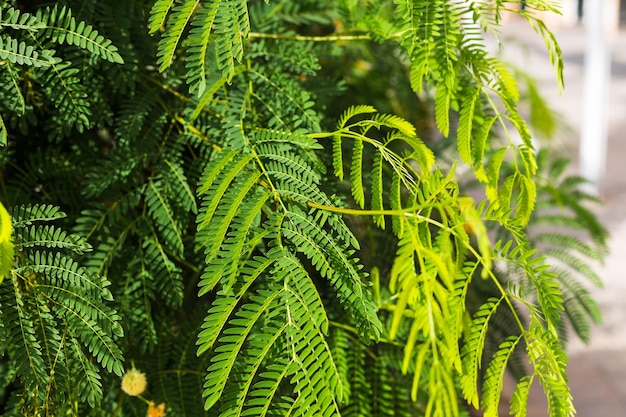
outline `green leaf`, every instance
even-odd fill
[[[437,126],[440,131],[445,138],[449,135],[450,125],[450,114],[451,96],[451,92],[446,85],[440,85],[437,89],[435,95],[435,100],[436,120]]]
[[[175,0],[156,0],[152,6],[150,10],[149,27],[149,33],[152,34],[165,28],[165,24],[167,15],[173,7]]]
[[[41,22],[41,32],[37,35],[46,37],[60,44],[66,43],[69,45],[74,45],[86,50],[97,56],[107,60],[112,63],[123,64],[124,60],[118,52],[118,48],[112,44],[111,40],[107,39],[91,26],[82,21],[78,21],[73,17],[69,8],[54,6],[53,8],[39,9],[36,15]]]
[[[508,148],[504,147],[498,150],[493,156],[487,168],[486,177],[487,175],[488,183],[486,189],[486,193],[489,200],[493,202],[498,200],[499,191],[498,193],[500,184],[499,183],[501,167],[505,157],[508,152]]]
[[[171,24],[165,30],[159,43],[157,54],[157,65],[159,65],[159,71],[163,72],[172,65],[177,48],[183,37],[183,32],[187,26],[200,3],[200,0],[185,0],[185,1],[171,8],[170,18]],[[151,32],[157,31],[162,25],[163,20],[170,9],[171,3],[160,1],[155,3],[151,13],[153,20],[150,28]]]
[[[478,146],[484,148],[485,144],[475,145],[473,144],[473,133],[472,135],[475,109],[477,101],[482,91],[478,88],[470,95],[468,94],[461,108],[458,129],[457,138],[459,154],[462,160],[470,166],[474,167],[474,158],[472,158],[472,150]],[[487,138],[478,136],[475,140],[483,140],[486,142]],[[480,160],[482,161],[482,156]]]
[[[352,153],[352,160],[350,173],[352,190],[352,194],[358,206],[364,208],[365,200],[362,177],[363,165],[362,166],[363,155],[363,141],[355,141]]]
[[[527,224],[534,209],[536,198],[536,185],[534,181],[525,176],[520,176],[520,190],[517,205],[516,217],[522,226]]]
[[[34,47],[23,42],[5,35],[0,35],[0,59],[9,61],[14,64],[31,66],[36,67],[46,67],[55,63],[53,56],[53,51],[45,50],[38,51]]]
[[[10,276],[13,265],[14,251],[14,246],[12,240],[12,222],[8,212],[2,203],[0,203],[0,285],[5,278]]]
[[[260,291],[258,295],[251,297],[252,302],[244,305],[230,322],[230,326],[221,338],[222,344],[214,350],[215,353],[211,360],[211,365],[208,367],[204,385],[204,390],[202,394],[205,399],[205,410],[210,409],[218,400],[225,387],[228,380],[227,377],[231,372],[243,344],[254,326],[261,316],[280,295],[280,290],[272,291]]]

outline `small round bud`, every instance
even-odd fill
[[[147,382],[145,374],[134,368],[125,373],[122,378],[121,387],[126,394],[130,396],[137,396],[143,393],[147,386]]]

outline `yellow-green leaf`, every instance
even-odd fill
[[[13,265],[14,250],[14,246],[11,239],[12,227],[11,219],[5,207],[0,202],[0,284],[4,279],[5,277],[9,276]]]

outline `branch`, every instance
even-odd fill
[[[324,42],[348,41],[361,40],[370,40],[373,38],[368,34],[357,34],[347,35],[339,34],[335,35],[319,36],[290,35],[288,35],[267,33],[251,32],[247,35],[250,38],[274,39],[303,41]]]

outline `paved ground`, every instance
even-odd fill
[[[570,355],[569,375],[578,417],[617,417],[626,416],[626,30],[622,30],[613,40],[612,51],[612,77],[609,90],[609,104],[607,108],[608,132],[608,155],[605,178],[599,185],[599,193],[605,204],[596,210],[600,218],[611,232],[610,247],[611,253],[604,265],[598,266],[605,284],[604,288],[592,290],[603,311],[604,323],[594,329],[592,340],[589,346],[573,340],[568,347]],[[565,64],[565,89],[562,95],[558,94],[554,77],[541,39],[522,23],[512,22],[505,27],[504,35],[511,38],[515,46],[511,47],[511,41],[506,43],[511,60],[530,70],[540,82],[542,93],[549,98],[550,103],[562,116],[567,127],[557,140],[564,153],[573,157],[576,171],[580,124],[583,119],[582,77],[583,73],[585,34],[581,26],[556,31],[556,35],[562,47]],[[538,390],[532,394],[528,412],[529,417],[547,417],[546,403],[542,393]]]

